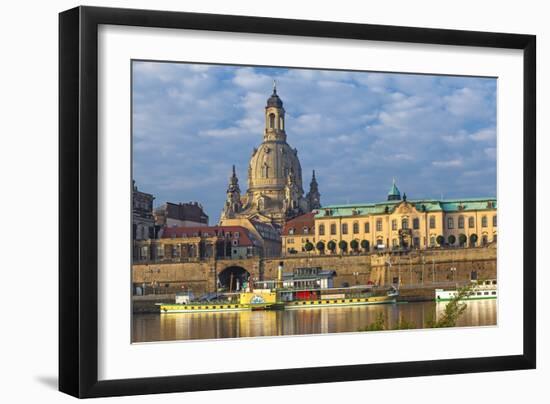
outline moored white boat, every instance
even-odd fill
[[[492,279],[488,280],[477,282],[470,292],[461,299],[459,300],[468,300],[491,299],[496,299],[498,296],[497,280]],[[456,298],[458,291],[457,289],[435,289],[435,301],[448,301]]]

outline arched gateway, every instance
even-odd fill
[[[250,276],[250,273],[242,267],[238,266],[230,266],[221,271],[218,275],[219,285],[222,290],[231,291],[236,291],[242,289],[243,285],[243,282],[247,281]]]

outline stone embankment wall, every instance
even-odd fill
[[[474,274],[479,279],[495,279],[497,273],[496,248],[473,248],[471,249],[440,249],[404,254],[334,255],[305,255],[273,259],[211,260],[196,262],[138,264],[133,266],[132,277],[134,287],[144,284],[148,287],[155,285],[157,293],[173,293],[177,291],[190,289],[197,293],[211,292],[215,290],[215,280],[222,271],[231,267],[239,267],[245,269],[256,279],[275,279],[277,275],[277,267],[282,262],[286,273],[296,268],[310,266],[336,270],[335,287],[350,286],[372,282],[379,285],[397,283],[404,288],[432,288],[444,284],[468,282]]]

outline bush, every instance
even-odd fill
[[[350,247],[355,251],[357,250],[359,246],[359,242],[356,240],[352,240],[350,243]]]
[[[450,235],[448,238],[448,242],[450,245],[454,245],[456,241],[456,237],[454,235]]]
[[[324,251],[325,247],[325,245],[323,241],[318,241],[316,244],[316,246],[317,250],[321,252]]]
[[[467,242],[467,238],[465,234],[460,234],[459,237],[459,241],[461,245],[463,245]]]
[[[341,240],[338,244],[339,247],[342,252],[345,252],[347,249],[348,244],[347,243],[345,240]]]
[[[368,252],[370,247],[369,241],[367,240],[362,240],[361,243],[361,248],[366,251]]]
[[[307,242],[306,243],[304,247],[307,252],[309,252],[313,250],[314,249],[314,245],[310,242],[309,241]]]
[[[332,252],[334,252],[336,248],[336,244],[333,240],[329,241],[327,245],[328,249]]]
[[[470,242],[471,244],[475,244],[478,240],[478,236],[476,234],[472,234],[470,237]]]
[[[436,240],[437,244],[441,246],[443,245],[445,240],[443,236],[442,235],[438,235],[440,236],[437,236]]]

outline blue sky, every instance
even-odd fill
[[[383,201],[395,176],[399,189],[410,198],[451,198],[496,196],[496,79],[482,78],[297,69],[148,62],[133,62],[133,175],[140,190],[155,194],[155,207],[167,201],[174,202],[200,201],[213,223],[218,220],[225,198],[225,192],[232,164],[236,165],[242,192],[247,188],[247,167],[253,148],[262,142],[265,104],[271,93],[274,78],[286,112],[286,128],[288,144],[297,148],[303,171],[304,192],[308,190],[312,169],[316,170],[323,205]]]

